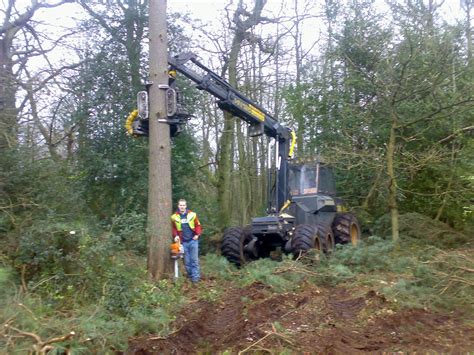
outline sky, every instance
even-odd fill
[[[178,12],[189,13],[192,19],[200,19],[204,25],[208,25],[207,29],[209,32],[218,33],[221,22],[225,15],[225,6],[231,2],[231,0],[167,0],[167,7],[169,12]],[[43,21],[51,37],[55,37],[55,33],[61,33],[65,28],[74,26],[75,20],[84,17],[84,11],[76,4],[66,4],[54,9],[40,9],[34,18]],[[310,48],[318,38],[318,29],[321,23],[321,19],[312,19],[303,24],[302,31],[302,35],[303,47]],[[453,23],[456,17],[460,18],[463,16],[460,6],[460,0],[444,0],[443,4],[440,11],[449,22]],[[204,38],[199,37],[200,33],[191,29],[187,33],[204,48],[213,51],[213,43],[206,42]],[[269,12],[277,12],[281,7],[283,0],[268,0],[264,10],[264,14]],[[16,0],[16,6],[20,9],[30,5],[33,0]],[[275,26],[265,26],[266,35],[275,35],[267,31],[274,31]],[[1,10],[6,7],[8,0],[0,0],[0,10]],[[71,54],[62,54],[57,53],[56,57],[64,56],[60,60],[68,58]],[[309,0],[309,2],[315,4],[322,4],[324,0]],[[299,7],[302,7],[308,0],[298,0]],[[289,16],[292,12],[290,8],[283,14]],[[384,5],[385,0],[374,0]],[[57,0],[41,0],[53,3]],[[252,0],[246,0],[246,3],[252,4]],[[294,0],[286,0],[287,3],[293,3]],[[3,13],[0,11],[0,20],[1,22]],[[233,0],[234,7],[238,0]],[[117,0],[103,0],[106,1],[119,1]],[[269,18],[277,15],[268,15]],[[430,0],[422,0],[427,2]],[[435,0],[438,2],[443,0]]]
[[[233,1],[231,0],[167,0],[167,7],[169,12],[176,12],[189,13],[192,19],[200,19],[202,23],[208,26],[207,30],[214,33],[218,33],[221,22],[225,15],[225,6]],[[54,37],[54,33],[61,33],[65,28],[74,26],[75,20],[84,17],[84,11],[76,4],[66,4],[54,9],[40,9],[34,18],[43,21],[47,27],[47,31]],[[318,31],[321,21],[320,19],[307,20],[303,25],[302,30],[303,47],[310,48],[317,39]],[[440,11],[449,22],[453,23],[456,17],[461,18],[463,14],[460,8],[460,0],[444,0],[443,4]],[[201,37],[199,32],[194,31],[188,33],[194,40],[207,49],[214,50],[213,45]],[[283,0],[268,0],[263,12],[277,12],[281,7]],[[16,0],[16,5],[19,9],[26,8],[34,0]],[[304,3],[322,4],[324,0],[298,0],[299,7],[302,7]],[[5,8],[9,0],[0,0],[0,20],[1,22],[3,13],[1,10]],[[271,26],[265,26],[268,36],[274,34],[267,31],[273,31],[275,27]],[[284,15],[291,15],[291,8],[284,13]],[[374,0],[379,3],[384,5],[385,0]],[[41,0],[54,3],[58,0]],[[246,0],[246,3],[252,4],[252,0]],[[294,0],[286,0],[287,3],[293,3]],[[234,8],[238,0],[233,0]],[[105,1],[119,1],[117,0],[102,0]],[[268,15],[269,18],[277,15]],[[430,0],[422,0],[427,2]],[[438,2],[443,0],[435,0]]]
[[[168,0],[167,5],[168,9],[174,12],[184,11],[188,11],[195,17],[201,19],[210,20],[218,17],[220,11],[222,11],[226,2],[221,0],[220,1],[216,0]]]
[[[212,21],[218,18],[218,15],[223,12],[225,5],[231,0],[167,0],[167,7],[172,11],[189,11],[193,17],[207,21]],[[48,18],[55,19],[60,22],[68,23],[68,15],[75,12],[76,5],[72,4],[63,5],[58,11],[50,11],[46,10]],[[444,0],[441,10],[446,16],[447,18],[452,19],[460,13],[460,0]],[[279,7],[281,3],[281,0],[268,0],[265,8],[270,9],[274,9]],[[28,6],[31,2],[31,0],[17,0],[16,2],[20,8],[23,6]],[[5,8],[9,0],[0,0],[0,9]],[[322,1],[313,0],[314,3],[321,3]]]
[[[218,17],[219,14],[223,12],[225,6],[230,0],[168,0],[167,5],[171,11],[189,11],[193,17],[207,21],[215,21]],[[461,13],[460,4],[461,0],[444,0],[441,9],[441,11],[447,20],[452,23]],[[279,7],[282,1],[280,0],[268,0],[265,8],[270,9],[274,9]],[[322,3],[322,1],[313,0],[314,3]],[[384,3],[384,0],[379,0],[380,4]]]
[[[201,20],[206,24],[219,26],[219,19],[225,14],[224,7],[232,0],[167,0],[167,7],[170,12],[188,12],[192,18]],[[62,26],[67,26],[72,24],[71,18],[80,17],[82,12],[77,4],[66,4],[56,10],[46,9],[40,10],[37,18],[45,19],[53,25]],[[458,18],[462,16],[460,5],[461,0],[444,0],[443,4],[440,10],[446,19],[452,24],[458,16]],[[281,6],[282,0],[268,0],[263,11],[277,11]],[[28,6],[32,0],[16,0],[16,4],[20,8]],[[0,0],[0,10],[6,7],[8,0]],[[322,3],[322,1],[310,0],[314,4]],[[375,0],[383,6],[385,0]],[[307,1],[299,0],[300,5]],[[0,13],[0,20],[2,20],[2,13]],[[51,0],[45,0],[49,2],[56,2]],[[247,0],[247,4],[252,2]]]

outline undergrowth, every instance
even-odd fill
[[[434,220],[426,216],[419,213],[412,212],[400,215],[399,220],[399,229],[400,237],[403,241],[413,245],[424,246],[428,245],[443,249],[454,248],[473,242],[472,235],[453,229],[448,225],[440,221]],[[391,235],[391,222],[390,215],[387,214],[378,220],[374,226],[374,234],[381,236],[387,237]]]
[[[128,275],[117,275],[109,278],[109,284],[104,284],[104,294],[93,303],[87,304],[76,303],[68,307],[59,307],[43,295],[35,293],[25,293],[13,288],[2,296],[0,316],[3,324],[8,326],[2,329],[3,336],[0,342],[0,348],[6,353],[18,352],[25,353],[38,341],[27,333],[35,334],[44,341],[59,336],[66,335],[72,331],[76,334],[66,342],[59,342],[54,344],[54,349],[60,349],[66,346],[75,353],[97,351],[101,352],[111,350],[122,351],[126,350],[128,337],[149,334],[155,334],[164,335],[170,332],[170,324],[175,319],[176,311],[184,300],[178,285],[166,280],[162,281],[155,285],[147,282],[145,276],[131,276],[133,272],[138,270],[131,270]],[[9,284],[2,279],[2,288]],[[0,274],[4,275],[7,269],[1,269]]]
[[[0,331],[0,352],[17,354],[30,352],[33,346],[56,337],[64,337],[63,341],[57,341],[50,345],[52,353],[70,352],[77,353],[103,353],[127,350],[128,337],[149,334],[164,336],[173,331],[172,324],[181,307],[189,301],[187,291],[188,283],[181,279],[177,283],[166,279],[154,284],[148,281],[145,271],[145,261],[139,248],[135,252],[125,251],[124,244],[130,241],[133,233],[115,233],[113,228],[101,233],[87,229],[81,224],[70,225],[62,223],[45,225],[40,223],[20,238],[21,248],[13,263],[6,258],[0,259],[0,319],[4,325]],[[279,293],[297,291],[309,282],[321,287],[345,287],[349,289],[375,289],[400,307],[422,307],[444,310],[462,309],[468,314],[474,313],[474,260],[469,249],[454,249],[449,241],[449,248],[442,248],[422,239],[403,235],[399,243],[373,236],[362,241],[357,247],[341,246],[329,257],[308,256],[296,261],[290,256],[283,255],[280,261],[261,259],[237,269],[222,257],[211,253],[201,257],[203,287],[195,288],[194,297],[211,302],[220,302],[230,288],[244,288],[255,283],[266,285],[269,291]],[[129,231],[136,230],[135,224]]]
[[[290,256],[284,256],[283,262],[273,260],[266,258],[259,259],[243,266],[242,268],[237,268],[231,264],[223,257],[212,254],[208,254],[202,258],[203,260],[203,272],[206,276],[232,283],[234,287],[242,288],[255,283],[260,283],[266,285],[275,292],[279,293],[291,291],[296,289],[303,279],[304,275],[297,272],[285,272],[284,266],[288,263],[294,264]]]
[[[457,249],[443,250],[426,243],[422,244],[419,240],[413,241],[407,240],[398,244],[376,237],[371,237],[356,246],[339,246],[334,254],[330,258],[325,258],[316,264],[301,265],[295,269],[305,268],[314,272],[313,281],[319,285],[332,287],[339,285],[354,287],[365,285],[375,288],[397,303],[402,307],[428,308],[444,310],[464,309],[469,314],[474,313],[474,259],[470,253],[469,249]]]
[[[128,337],[147,334],[167,334],[170,330],[169,326],[176,316],[176,310],[184,301],[179,285],[165,279],[157,283],[150,283],[146,274],[144,258],[130,251],[125,251],[120,237],[109,231],[99,233],[73,223],[38,223],[31,226],[19,238],[19,252],[12,258],[0,258],[0,319],[4,326],[0,330],[0,353],[25,353],[39,349],[59,352],[66,347],[75,353],[101,353],[109,351],[124,351],[127,347]],[[56,341],[48,345],[48,340],[63,336],[65,341]]]
[[[283,292],[294,291],[307,281],[320,286],[329,287],[341,286],[352,287],[368,286],[382,293],[401,307],[429,308],[443,310],[463,309],[474,313],[474,259],[470,254],[469,249],[440,249],[430,244],[429,240],[425,241],[404,236],[401,242],[397,243],[375,236],[362,240],[358,246],[338,245],[336,251],[329,257],[320,257],[316,260],[308,257],[295,262],[290,256],[283,256],[283,260],[278,262],[268,259],[260,259],[238,269],[229,264],[224,258],[209,254],[205,259],[205,273],[222,280],[233,281],[236,287],[244,287],[256,282],[264,284],[275,292]],[[465,235],[460,239],[465,240]]]

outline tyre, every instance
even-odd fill
[[[346,244],[350,243],[354,246],[357,245],[361,237],[361,231],[359,223],[357,219],[354,215],[346,213],[336,215],[336,216],[333,222],[332,227],[336,244]]]
[[[297,258],[310,250],[314,250],[316,253],[320,254],[323,252],[325,243],[325,237],[321,230],[316,226],[303,224],[297,226],[294,232],[291,242],[292,249],[293,255]]]
[[[250,232],[250,228],[232,227],[225,230],[222,241],[221,248],[221,254],[226,257],[228,261],[238,266],[241,266],[247,262],[255,258],[247,254],[244,250],[245,246],[253,239]]]
[[[332,230],[330,226],[326,224],[320,223],[318,225],[317,223],[318,232],[324,237],[323,240],[324,241],[323,250],[326,254],[330,254],[333,253],[335,246],[335,238]]]

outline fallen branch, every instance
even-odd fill
[[[76,334],[74,333],[76,332],[72,331],[68,334],[63,336],[53,338],[44,342],[43,345],[44,346],[51,344],[65,341],[71,338]]]
[[[295,346],[294,345],[294,343],[284,335],[277,332],[277,331],[273,324],[272,325],[272,331],[267,333],[267,334],[253,343],[243,350],[238,352],[238,355],[244,354],[246,352],[260,343],[267,338],[272,335],[275,335],[291,345]]]
[[[54,348],[51,344],[65,341],[71,338],[76,334],[72,331],[65,335],[49,339],[50,340],[43,341],[40,336],[34,333],[30,332],[26,332],[5,323],[4,327],[8,329],[12,329],[20,335],[24,337],[30,337],[36,342],[33,346],[33,353],[40,355],[45,355]]]
[[[474,269],[467,268],[458,266],[455,266],[456,269],[462,270],[468,272],[474,273]]]
[[[244,354],[246,351],[250,350],[250,349],[258,344],[271,335],[275,333],[273,332],[269,332],[271,333],[267,333],[264,337],[261,338],[257,341],[253,343],[249,346],[243,350],[238,352],[238,355]]]
[[[21,267],[21,280],[22,290],[25,294],[28,291],[26,283],[26,269],[27,265],[25,264],[24,263]]]
[[[18,303],[18,307],[19,306],[27,311],[32,317],[35,321],[38,321],[38,319],[30,309],[23,304],[22,303]]]
[[[313,276],[318,276],[318,273],[310,271],[302,267],[298,267],[295,265],[291,265],[293,266],[284,267],[280,267],[276,269],[275,268],[274,274],[278,274],[288,272],[295,272]]]
[[[167,339],[174,334],[178,333],[183,327],[182,325],[181,327],[180,327],[172,332],[163,337],[162,336],[158,336],[149,338],[149,340],[163,340]]]
[[[42,343],[42,341],[40,337],[37,334],[23,331],[17,328],[7,324],[3,326],[5,327],[5,328],[14,330],[15,331],[22,336],[27,337],[33,338],[37,343]]]

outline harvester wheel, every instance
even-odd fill
[[[339,244],[345,244],[350,243],[354,246],[357,245],[361,237],[361,231],[359,223],[357,219],[354,215],[346,213],[342,213],[337,215],[334,220],[332,226],[335,239],[335,242]]]
[[[221,246],[221,251],[222,255],[226,257],[228,261],[238,266],[240,266],[244,264],[252,259],[244,250],[244,248],[252,239],[250,228],[232,227],[225,230]]]
[[[326,254],[330,254],[334,251],[335,245],[335,238],[332,230],[330,226],[326,224],[322,223],[317,223],[318,233],[323,236],[324,236],[323,240],[324,244],[324,248],[323,249]]]
[[[323,252],[325,243],[325,237],[321,230],[316,226],[306,224],[302,224],[297,226],[294,232],[291,242],[292,249],[293,255],[297,258],[306,252],[313,249],[317,254],[321,254]]]

